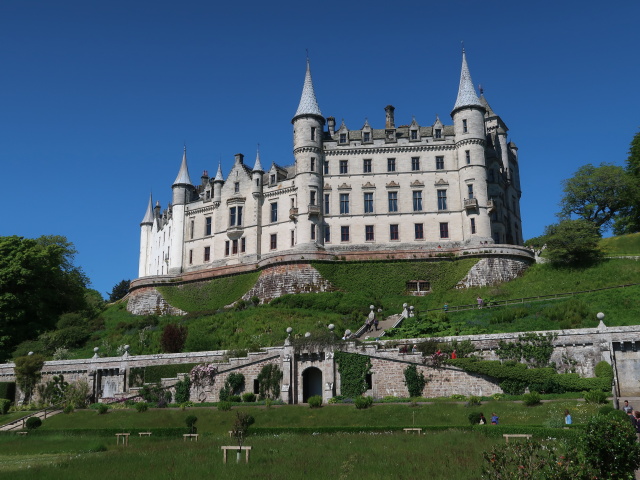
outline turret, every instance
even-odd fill
[[[154,218],[152,198],[151,193],[150,195],[148,205],[144,216],[140,225],[141,229],[139,261],[139,270],[138,277],[143,277],[149,275],[148,265],[151,241],[151,236],[154,222]]]
[[[320,198],[322,193],[323,138],[323,130],[325,122],[316,99],[311,74],[308,58],[303,89],[299,105],[295,115],[292,120],[293,128],[294,152],[297,179],[296,184],[299,188],[297,202],[298,210],[297,241],[298,245],[323,243],[319,227],[322,223],[322,216],[320,206]]]
[[[188,195],[193,188],[189,174],[187,164],[186,151],[186,147],[184,147],[182,162],[177,176],[172,186],[173,194],[173,199],[172,203],[174,206],[186,204],[189,199]]]
[[[215,202],[221,202],[221,195],[222,185],[224,184],[224,180],[220,161],[218,167],[213,183],[213,191],[214,189],[213,200]]]
[[[462,66],[458,93],[454,107],[451,113],[454,125],[454,130],[458,167],[460,178],[460,198],[463,215],[463,233],[465,241],[472,243],[487,241],[491,239],[491,225],[488,213],[487,182],[485,155],[485,108],[478,97],[475,90],[467,63],[466,54],[463,49],[462,56]]]
[[[254,166],[252,170],[252,178],[253,184],[252,189],[252,193],[255,197],[260,194],[262,190],[262,179],[264,172],[260,159],[260,153],[258,149]]]
[[[168,274],[177,274],[182,273],[184,242],[184,221],[185,205],[190,201],[191,193],[196,189],[191,182],[187,165],[186,148],[185,146],[180,168],[177,176],[172,186],[173,193],[172,212],[172,218],[173,224],[170,233],[168,256]]]

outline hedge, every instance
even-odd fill
[[[15,389],[16,385],[15,382],[0,382],[0,399],[7,399],[13,401],[15,400]]]
[[[137,435],[140,432],[151,432],[152,436],[167,437],[179,437],[189,432],[187,427],[163,427],[161,428],[131,428],[85,429],[39,429],[32,433],[37,435],[70,436],[97,436],[112,437],[116,434],[125,432],[130,433],[132,437]],[[0,432],[0,435],[4,434],[15,435],[15,432]],[[29,436],[33,435],[30,431]]]
[[[522,382],[527,385],[536,384],[542,384],[550,380],[568,391],[578,392],[587,390],[596,390],[609,391],[611,387],[612,377],[610,370],[606,370],[602,367],[598,367],[597,372],[603,377],[589,378],[583,378],[574,373],[557,374],[553,368],[529,368],[525,365],[520,363],[503,363],[496,361],[479,360],[472,358],[463,358],[461,359],[450,359],[445,362],[451,365],[458,367],[468,372],[482,374],[501,381],[509,380]]]

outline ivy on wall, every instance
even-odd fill
[[[341,378],[341,394],[346,397],[354,398],[363,395],[367,388],[367,384],[366,377],[370,372],[372,366],[370,358],[368,356],[352,353],[337,351],[334,355]]]
[[[283,376],[283,374],[279,367],[275,364],[268,364],[263,366],[257,378],[259,386],[259,393],[262,399],[270,398],[271,399],[277,399],[280,394],[280,382]]]
[[[502,340],[499,341],[499,347],[496,352],[498,356],[502,360],[510,360],[518,362],[522,362],[535,367],[547,367],[554,349],[553,342],[557,339],[557,334],[541,334],[533,332],[529,332],[518,336],[517,340],[513,342],[506,342]]]
[[[425,377],[422,372],[418,372],[416,365],[410,365],[404,370],[405,384],[408,389],[410,397],[418,397],[422,396],[424,388],[428,381]]]

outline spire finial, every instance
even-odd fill
[[[464,55],[465,51],[464,42],[462,39],[461,44],[462,52]]]
[[[459,108],[471,106],[476,106],[483,107],[477,95],[472,81],[467,62],[465,52],[463,47],[462,56],[462,63],[458,95],[453,110],[454,111]]]
[[[315,94],[311,74],[310,65],[310,61],[308,57],[308,51],[307,54],[307,61],[305,77],[302,94],[299,105],[294,118],[300,115],[314,115],[323,117],[318,105]]]

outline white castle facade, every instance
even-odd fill
[[[217,267],[252,264],[269,257],[287,253],[365,251],[433,250],[486,244],[523,244],[519,202],[521,197],[517,147],[507,140],[507,126],[493,111],[484,97],[476,95],[464,52],[458,94],[451,114],[453,125],[444,125],[438,117],[431,126],[420,126],[414,119],[409,126],[395,126],[394,107],[386,106],[385,128],[373,129],[367,120],[360,130],[349,130],[343,123],[337,129],[334,117],[323,117],[316,99],[308,62],[300,104],[293,118],[294,164],[283,168],[274,163],[265,171],[258,152],[253,169],[245,164],[243,155],[237,153],[233,167],[225,179],[220,165],[215,178],[210,178],[204,171],[199,185],[194,185],[189,175],[185,150],[179,172],[172,186],[172,203],[162,211],[158,202],[154,208],[151,197],[141,227],[139,277],[174,275]]]

